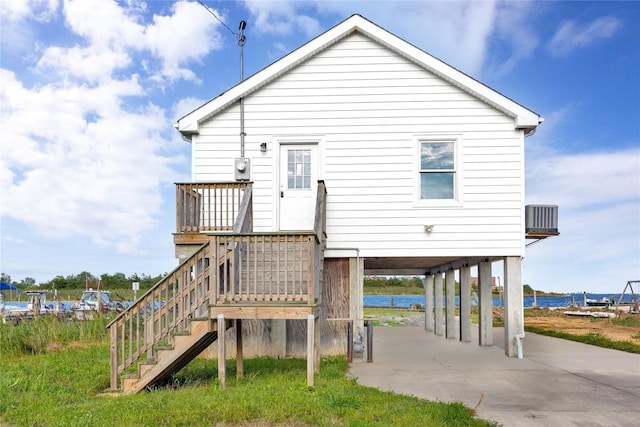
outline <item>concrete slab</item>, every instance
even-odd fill
[[[459,401],[476,410],[478,416],[508,426],[640,426],[640,355],[611,350],[574,342],[528,333],[524,341],[524,359],[507,358],[501,346],[481,347],[477,346],[478,332],[474,327],[472,343],[464,343],[435,335],[421,327],[375,327],[374,333],[373,363],[355,359],[349,371],[360,384],[437,401],[451,402]],[[503,328],[494,328],[494,343],[503,343]]]

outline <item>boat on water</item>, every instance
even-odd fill
[[[90,288],[84,291],[79,301],[72,306],[72,310],[76,319],[81,320],[93,319],[95,313],[99,313],[106,314],[113,311],[121,312],[125,309],[125,305],[121,302],[113,301],[111,299],[111,291],[95,290]]]
[[[2,319],[5,323],[9,321],[15,324],[19,324],[23,320],[30,320],[37,316],[52,314],[56,313],[55,303],[47,302],[47,296],[52,292],[48,291],[25,291],[28,298],[26,306],[17,306],[5,305],[4,300],[2,303]]]
[[[586,299],[586,306],[591,307],[610,307],[613,303],[610,298],[606,297],[604,297],[600,299]]]

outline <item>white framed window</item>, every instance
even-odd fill
[[[459,169],[459,136],[430,136],[417,138],[418,151],[417,166],[417,197],[419,205],[428,206],[447,206],[459,204],[460,200],[460,183],[461,173]]]

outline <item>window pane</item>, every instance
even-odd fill
[[[421,173],[421,199],[454,199],[454,173],[444,172],[435,172],[433,173]]]
[[[430,142],[421,144],[421,170],[427,170],[454,169],[454,146],[453,142]]]
[[[288,185],[289,189],[307,189],[311,188],[310,182],[311,170],[311,166],[310,162],[311,158],[311,150],[288,150]]]

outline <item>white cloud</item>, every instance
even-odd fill
[[[64,11],[67,24],[74,33],[83,37],[95,50],[101,50],[118,46],[142,46],[144,27],[137,22],[140,18],[140,9],[129,9],[126,5],[122,6],[113,0],[95,0],[91,1],[81,0],[65,0]]]
[[[158,108],[149,105],[131,113],[120,108],[120,97],[140,91],[135,77],[128,81],[115,81],[97,88],[81,87],[46,87],[36,90],[25,89],[10,73],[4,71],[2,77],[6,83],[1,91],[3,128],[2,185],[2,214],[24,221],[46,235],[85,234],[100,244],[111,244],[131,250],[136,246],[140,233],[153,227],[160,203],[159,182],[172,176],[171,161],[161,154],[163,141],[158,131],[168,120]],[[83,118],[92,115],[95,120],[88,122]]]
[[[123,253],[140,253],[140,237],[155,226],[162,215],[163,191],[180,175],[175,167],[183,158],[176,155],[176,134],[171,127],[174,111],[166,111],[151,103],[140,104],[142,97],[153,95],[158,86],[150,85],[150,80],[164,79],[170,82],[179,78],[195,80],[195,76],[186,66],[201,59],[212,50],[220,47],[220,39],[210,18],[196,3],[178,2],[172,5],[171,16],[154,15],[150,24],[145,24],[142,3],[133,2],[67,0],[64,4],[65,29],[72,32],[56,38],[65,42],[73,40],[74,46],[55,43],[36,50],[35,69],[42,81],[31,87],[22,72],[0,69],[0,126],[3,130],[0,163],[1,216],[21,221],[46,236],[88,236],[94,244],[114,248]],[[139,67],[146,64],[150,74],[135,74],[145,72]],[[19,9],[16,16],[27,14]]]
[[[528,249],[525,261],[525,281],[537,289],[561,291],[621,292],[623,284],[640,274],[640,158],[640,147],[606,151],[569,154],[556,152],[548,147],[541,146],[527,153],[527,204],[554,204],[559,206],[559,226],[560,236],[548,239]]]
[[[177,103],[172,108],[174,118],[177,119],[181,118],[197,109],[199,107],[205,104],[208,100],[196,98],[187,97],[179,99]]]
[[[3,25],[17,22],[21,23],[29,18],[38,21],[48,21],[55,14],[59,4],[59,0],[13,0],[11,1],[2,1],[0,8],[0,15],[2,18]]]
[[[587,210],[566,209],[560,204],[559,211],[559,221],[560,235],[543,241],[527,249],[525,259],[524,280],[535,288],[549,291],[578,292],[586,291],[599,293],[606,292],[617,293],[621,292],[626,281],[640,277],[640,204],[637,200],[600,206]]]
[[[198,61],[211,51],[222,47],[222,39],[219,33],[213,30],[218,26],[217,21],[212,20],[208,14],[204,13],[201,6],[196,3],[180,1],[174,5],[173,10],[174,14],[170,16],[162,16],[154,15],[153,19],[154,23],[146,28],[145,35],[146,46],[158,57],[162,59],[163,65],[162,74],[172,79],[181,78],[188,80],[197,80],[195,74],[189,70],[181,67],[183,64],[194,61]]]
[[[527,188],[528,201],[532,203],[540,203],[552,196],[554,204],[560,205],[564,208],[586,208],[596,205],[609,205],[617,202],[640,201],[640,149],[633,147],[625,150],[574,154],[558,154],[548,149],[538,151],[538,156],[527,159],[527,177],[531,182]]]
[[[590,23],[582,25],[573,20],[564,22],[559,28],[549,43],[548,48],[553,55],[560,56],[565,55],[576,49],[587,46],[599,39],[612,37],[614,33],[622,27],[622,23],[619,19],[610,16],[606,16],[597,19]]]
[[[8,52],[27,52],[31,47],[35,39],[35,35],[29,23],[31,21],[46,22],[52,19],[57,15],[59,7],[59,0],[4,0],[0,2],[0,43],[2,50],[5,54]]]
[[[539,43],[538,39],[533,28],[529,23],[533,14],[535,14],[534,4],[527,2],[499,2],[495,16],[495,20],[492,25],[495,29],[493,36],[498,42],[507,46],[507,49],[492,49],[493,52],[507,52],[507,58],[497,58],[490,54],[489,56],[493,58],[488,65],[496,76],[503,76],[509,72],[521,61],[529,57],[534,51]]]
[[[245,5],[255,20],[255,27],[257,32],[279,34],[283,35],[300,30],[308,37],[314,36],[321,32],[321,27],[318,20],[306,14],[302,13],[302,10],[313,7],[313,2],[284,1],[278,0],[245,0]]]
[[[334,15],[339,21],[355,13],[359,14],[446,62],[471,75],[479,75],[487,66],[496,74],[504,74],[513,68],[517,63],[531,54],[539,43],[528,20],[535,7],[529,2],[508,2],[498,1],[462,2],[352,1],[348,2],[328,1],[272,1],[246,0],[245,5],[251,14],[259,31],[276,34],[288,34],[294,31],[302,31],[307,38],[319,34],[321,30],[312,15]],[[490,58],[487,52],[490,43],[499,43],[507,47],[508,54],[502,58]]]
[[[53,46],[46,49],[38,62],[37,67],[43,74],[50,70],[64,78],[76,78],[93,83],[111,75],[115,70],[127,67],[131,62],[131,57],[125,52],[121,50],[115,50],[105,49],[96,51],[94,48],[82,48],[77,46],[70,48],[62,48],[57,46]]]

